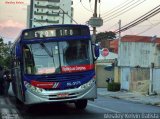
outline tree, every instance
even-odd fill
[[[105,32],[101,32],[96,35],[96,42],[101,42],[102,40],[115,39],[116,37],[116,33],[115,33],[111,31],[107,32],[108,31]]]
[[[9,69],[10,65],[10,57],[11,59],[10,52],[10,46],[8,44],[4,43],[3,39],[1,37],[0,39],[0,65],[4,67],[8,67]]]

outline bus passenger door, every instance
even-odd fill
[[[23,102],[24,100],[24,95],[23,86],[23,82],[21,72],[22,74],[21,70],[20,61],[18,59],[14,59],[14,65],[13,63],[14,67],[13,69],[14,83],[13,81],[14,85],[14,89],[16,94],[15,94],[18,99]]]

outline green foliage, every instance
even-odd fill
[[[119,91],[120,89],[120,83],[111,82],[113,83],[108,83],[108,91]]]
[[[110,31],[108,32],[101,32],[96,35],[96,42],[101,42],[101,40],[115,39],[116,38],[116,34],[114,32]]]
[[[8,44],[4,43],[3,39],[1,37],[0,40],[0,65],[4,67],[8,67],[9,69],[10,65],[10,48]]]

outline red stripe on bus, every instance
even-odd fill
[[[55,83],[53,82],[41,82],[33,80],[32,82],[31,80],[31,85],[39,88],[49,89],[52,88]]]

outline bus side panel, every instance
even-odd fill
[[[20,65],[19,67],[15,67],[13,73],[14,71],[14,80],[13,84],[15,89],[14,89],[16,94],[15,94],[18,99],[23,102],[24,100],[24,96],[22,95],[24,95],[23,91],[23,87],[22,82],[23,84],[22,80],[21,71]]]
[[[11,53],[12,57],[12,76],[13,80],[12,84],[13,88],[12,86],[13,90],[14,94],[15,93],[16,98],[23,102],[24,100],[24,94],[23,87],[22,83],[23,85],[22,76],[21,65],[20,61],[21,59],[17,57],[17,53],[15,52],[18,52],[14,49],[16,49],[16,46],[14,46],[11,52],[13,53]],[[18,51],[20,51],[19,49]]]

